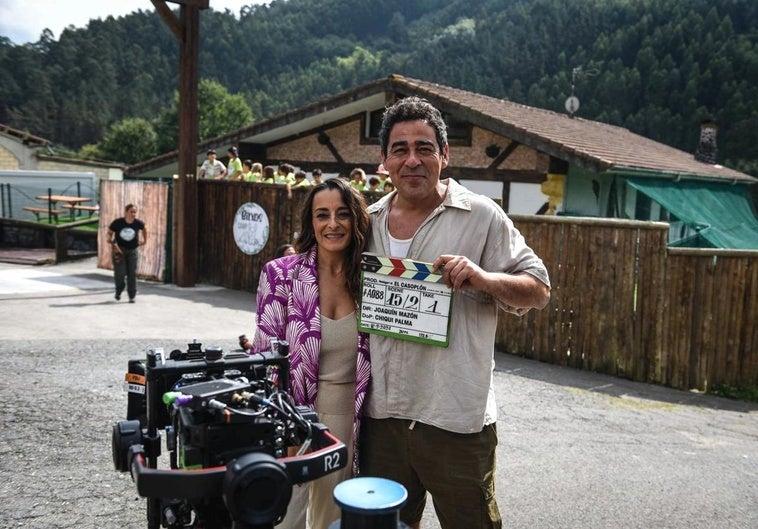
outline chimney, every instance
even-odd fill
[[[717,126],[712,120],[706,119],[701,122],[700,140],[694,155],[695,160],[705,163],[712,164],[716,164],[717,146],[716,142]]]

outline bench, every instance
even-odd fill
[[[63,207],[71,210],[71,216],[73,217],[75,211],[88,211],[90,219],[94,213],[100,211],[98,206],[74,205],[64,205]]]
[[[38,221],[40,221],[40,214],[51,215],[56,222],[58,221],[58,215],[64,212],[55,208],[51,210],[47,208],[42,207],[28,206],[24,206],[23,209],[34,213]]]

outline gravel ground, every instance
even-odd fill
[[[186,289],[141,282],[136,305],[113,301],[110,274],[95,269],[92,261],[74,264],[27,268],[0,264],[0,321],[4,321],[0,349],[4,377],[0,377],[0,528],[48,529],[53,528],[145,528],[145,500],[138,497],[130,476],[113,470],[110,438],[112,425],[126,415],[126,396],[121,385],[129,358],[141,358],[149,347],[184,348],[193,338],[229,350],[235,348],[238,333],[252,333],[253,294],[202,286]],[[495,384],[500,408],[497,495],[506,528],[722,528],[755,529],[758,517],[758,405],[637,383],[498,354]],[[440,528],[429,503],[421,529]]]

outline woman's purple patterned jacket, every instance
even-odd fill
[[[319,368],[319,355],[321,339],[319,295],[317,268],[317,247],[313,246],[309,251],[273,260],[263,266],[257,291],[257,326],[250,353],[270,350],[270,339],[286,340],[289,344],[291,372],[290,381],[290,390],[297,405],[306,405],[314,408],[316,400]],[[358,450],[357,445],[361,412],[370,376],[370,363],[368,336],[364,333],[359,333],[357,347],[356,388],[354,426],[354,472],[356,468]]]

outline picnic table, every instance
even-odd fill
[[[91,201],[91,198],[77,196],[45,194],[34,197],[38,200],[46,202],[49,206],[45,208],[26,207],[27,210],[35,212],[39,218],[39,213],[50,213],[56,218],[62,211],[57,206],[58,202],[65,203],[61,206],[69,210],[72,221],[76,211],[88,211],[90,216],[98,210],[97,206],[88,206],[82,205],[82,203]]]

